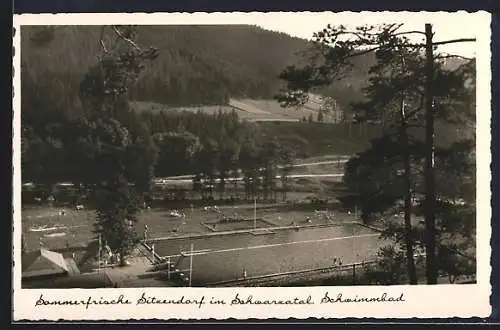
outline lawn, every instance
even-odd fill
[[[345,163],[339,162],[334,163],[329,163],[319,164],[304,166],[296,166],[291,170],[290,175],[313,175],[336,174],[343,174],[344,170]]]
[[[64,209],[65,215],[60,214],[62,208],[32,207],[22,211],[22,229],[28,250],[40,248],[40,242],[48,249],[61,249],[70,246],[76,246],[86,245],[94,236],[92,232],[92,226],[95,220],[95,212],[88,210],[78,210]],[[227,224],[217,228],[217,231],[253,228],[254,209],[251,205],[221,206],[222,215],[212,212],[207,212],[200,208],[184,209],[185,218],[173,217],[169,215],[171,208],[155,208],[143,211],[139,214],[138,233],[142,236],[144,232],[144,226],[146,223],[151,237],[158,237],[191,233],[206,233],[213,232],[202,224],[221,221],[222,216],[232,216],[236,214],[251,221],[233,226]],[[277,226],[287,226],[294,222],[300,224],[306,222],[309,217],[310,224],[326,224],[332,222],[320,213],[315,213],[311,210],[301,210],[288,205],[279,205],[271,206],[258,204],[257,217],[263,219],[268,224],[273,224]],[[336,212],[335,219],[342,221],[351,221],[354,219],[345,214]]]
[[[58,249],[76,245],[85,245],[92,235],[92,225],[94,221],[94,216],[92,212],[78,211],[69,209],[44,207],[31,207],[22,211],[22,231],[24,235],[26,247],[30,250],[40,248],[42,242],[44,247],[51,249]],[[66,211],[64,215],[58,213],[62,210]]]
[[[194,112],[201,111],[208,114],[215,114],[220,111],[225,112],[235,111],[240,119],[251,121],[299,121],[304,117],[308,118],[312,114],[315,120],[317,115],[317,111],[311,110],[306,108],[297,110],[293,109],[287,109],[283,108],[274,100],[239,99],[231,99],[228,105],[217,105],[205,106],[207,105],[181,107],[169,106],[163,104],[152,102],[136,101],[130,102],[132,107],[138,112],[149,111],[154,112],[167,111],[181,111]]]

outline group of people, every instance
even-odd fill
[[[101,245],[99,250],[100,256],[99,254],[99,259],[102,264],[106,265],[110,264],[111,265],[115,264],[119,262],[119,255],[112,252],[110,247],[106,244],[102,245]]]
[[[173,210],[169,212],[169,216],[174,217],[181,218],[185,218],[186,216],[184,212],[177,210]]]
[[[222,214],[222,212],[219,208],[219,207],[215,205],[216,206],[206,206],[202,208],[204,209],[201,209],[205,212],[212,212],[216,213],[220,215]]]
[[[342,258],[338,257],[334,257],[333,260],[333,266],[341,266],[343,265],[343,261]]]

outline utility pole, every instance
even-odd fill
[[[425,24],[425,30],[426,40],[425,49],[426,59],[425,70],[426,74],[425,91],[425,165],[424,170],[426,197],[425,200],[425,233],[426,259],[426,270],[427,284],[437,284],[436,242],[437,234],[435,224],[435,201],[436,197],[435,188],[434,161],[434,99],[433,94],[434,68],[433,33],[431,24]]]
[[[356,285],[356,262],[354,262],[352,266],[353,285]]]
[[[194,246],[195,245],[191,244],[190,249],[190,268],[189,283],[189,287],[191,287],[192,283],[193,264],[193,254]]]
[[[256,223],[257,219],[256,214],[256,199],[254,199],[254,232],[256,229]]]
[[[98,243],[99,244],[98,251],[98,272],[100,272],[101,256],[102,249],[101,247],[102,243],[101,238],[101,234],[99,234]]]
[[[171,278],[171,274],[170,276],[171,270],[171,265],[170,256],[168,256],[167,261],[167,272],[168,280],[172,279]]]

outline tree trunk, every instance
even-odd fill
[[[219,199],[222,200],[224,199],[225,195],[225,183],[226,185],[225,179],[225,175],[221,175],[220,179],[219,188]]]
[[[437,277],[436,242],[437,234],[435,226],[435,197],[434,162],[434,125],[433,92],[434,68],[433,39],[432,24],[425,24],[426,38],[426,73],[425,96],[425,162],[424,171],[426,196],[425,201],[425,234],[426,256],[426,270],[427,284],[437,284]]]
[[[411,160],[409,152],[409,142],[406,111],[405,106],[405,94],[403,93],[401,97],[400,113],[401,125],[401,131],[400,136],[403,152],[404,182],[404,191],[405,195],[404,204],[404,231],[405,239],[404,237],[407,263],[407,271],[410,284],[414,285],[418,283],[414,258],[414,243],[412,237],[412,226],[411,222],[412,208],[412,186],[410,162]],[[403,72],[406,72],[406,65],[404,55],[401,55],[401,63]]]
[[[120,260],[120,266],[122,267],[126,266],[125,257],[125,251],[122,249],[121,248],[119,252]]]
[[[209,184],[209,195],[211,200],[215,199],[214,198],[214,193],[215,183],[215,179],[213,174],[210,175]]]
[[[412,186],[411,181],[410,156],[408,152],[408,138],[406,126],[406,123],[403,123],[402,133],[404,153],[404,172],[405,190],[404,213],[405,241],[407,264],[407,268],[410,284],[417,284],[417,278],[414,257],[414,243],[412,237],[412,226],[411,222],[412,204],[412,192],[411,188]]]

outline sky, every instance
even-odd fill
[[[473,14],[465,13],[449,13],[428,14],[410,13],[406,14],[398,13],[394,14],[390,13],[385,14],[375,13],[311,13],[308,15],[295,14],[293,15],[276,13],[272,15],[263,14],[255,17],[256,25],[260,26],[266,29],[276,31],[283,32],[296,37],[307,39],[311,39],[313,33],[321,30],[328,24],[337,25],[342,24],[349,28],[367,24],[373,25],[383,23],[405,23],[400,32],[414,30],[424,31],[425,23],[431,23],[435,32],[434,41],[441,41],[460,38],[477,38],[480,34],[481,18]],[[468,42],[440,46],[438,50],[442,52],[470,57],[475,57],[477,47],[474,42]],[[424,40],[424,36],[412,36],[416,40]]]

